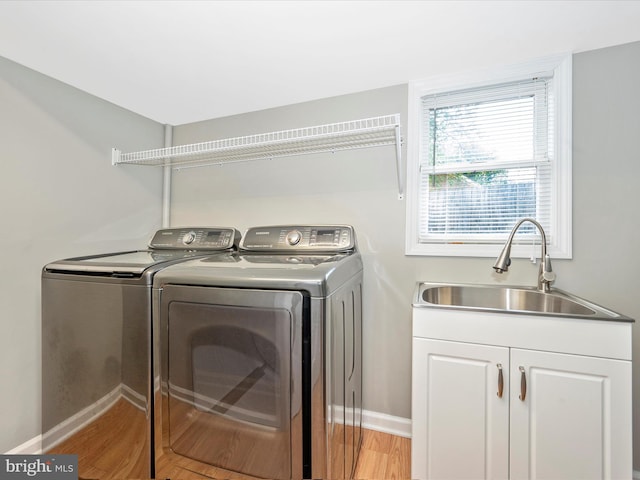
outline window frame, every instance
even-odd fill
[[[451,75],[440,75],[409,83],[408,94],[407,179],[406,239],[405,255],[443,256],[495,257],[499,252],[502,244],[474,242],[438,242],[420,243],[419,238],[419,202],[422,96],[517,81],[551,73],[554,77],[552,94],[555,102],[553,139],[555,151],[555,160],[552,164],[551,205],[552,214],[551,221],[554,232],[553,239],[548,245],[548,253],[555,258],[572,258],[572,64],[572,58],[569,53],[534,60],[519,64]],[[513,244],[512,258],[526,258],[532,255],[532,244]],[[537,247],[534,254],[540,255]]]

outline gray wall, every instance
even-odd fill
[[[640,150],[637,145],[640,135],[640,41],[630,44],[583,53],[574,56],[573,169],[574,254],[572,261],[562,265],[562,270],[558,269],[558,275],[565,285],[580,294],[628,315],[640,322],[640,215],[637,210],[640,205]],[[637,322],[634,327],[633,353],[634,357],[634,469],[640,472],[640,333]]]
[[[110,156],[112,146],[126,151],[162,147],[164,139],[163,126],[0,57],[0,232],[0,257],[2,262],[0,282],[0,379],[2,383],[0,404],[0,452],[8,451],[40,434],[40,343],[40,271],[45,263],[64,257],[115,250],[140,248],[146,244],[149,234],[160,225],[161,191],[161,171],[149,168],[129,166],[112,167]]]
[[[278,223],[347,223],[355,225],[365,265],[364,349],[365,409],[410,418],[411,298],[416,280],[491,283],[498,281],[491,267],[494,259],[404,256],[405,202],[397,200],[393,148],[385,148],[277,159],[266,161],[184,170],[173,175],[172,220],[175,225],[194,223],[233,225],[242,230],[251,225]],[[640,204],[640,160],[636,143],[640,130],[640,97],[636,91],[640,81],[640,42],[574,55],[573,217],[574,259],[553,262],[559,279],[555,285],[640,320],[640,304],[636,296],[640,290],[640,255],[638,251],[640,228],[636,206]],[[174,129],[175,145],[401,112],[402,124],[406,125],[407,86],[403,85],[186,125]],[[534,285],[538,267],[525,260],[515,260],[512,269],[499,280],[513,284]],[[635,357],[640,359],[640,338],[634,338]],[[635,393],[640,386],[640,369],[635,369]],[[635,469],[640,470],[640,453],[636,447]],[[640,439],[640,424],[636,419],[635,434]],[[636,393],[635,412],[640,417]]]

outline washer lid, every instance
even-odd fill
[[[181,227],[162,229],[158,230],[151,239],[148,250],[128,251],[79,257],[56,261],[45,266],[43,271],[61,273],[74,273],[90,275],[124,277],[134,278],[140,277],[147,271],[154,273],[155,269],[151,270],[153,266],[223,251],[227,252],[236,250],[241,237],[237,229],[230,227]]]
[[[154,266],[168,262],[191,258],[197,256],[202,256],[204,252],[179,250],[143,250],[136,251],[104,254],[66,259],[51,263],[45,266],[45,271],[56,272],[66,272],[113,275],[140,276],[148,269]]]

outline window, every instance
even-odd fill
[[[430,79],[410,85],[407,233],[407,254],[426,255],[495,256],[518,220],[527,217],[534,218],[544,227],[551,255],[557,258],[571,258],[571,57],[561,56],[475,75]],[[531,256],[533,243],[539,241],[538,231],[526,222],[515,237],[512,256]]]

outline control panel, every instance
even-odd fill
[[[289,225],[279,226],[255,227],[248,229],[240,244],[240,249],[246,251],[299,252],[341,252],[353,250],[355,246],[355,236],[353,227],[345,225],[324,225],[320,226],[312,225]]]
[[[237,248],[240,241],[240,232],[234,228],[224,227],[185,227],[181,228],[171,228],[158,230],[153,237],[149,244],[151,249],[208,250],[216,251],[233,249]]]

